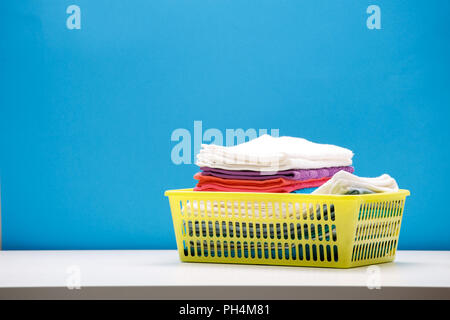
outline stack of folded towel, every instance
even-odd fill
[[[353,152],[347,149],[333,145],[313,143],[305,139],[292,137],[273,137],[269,135],[263,135],[258,138],[236,146],[226,147],[214,145],[203,145],[197,157],[197,164],[202,170],[193,177],[199,181],[193,190],[200,191],[256,192],[272,192],[287,193],[319,187],[329,180],[334,174],[342,170],[353,174],[352,160]]]

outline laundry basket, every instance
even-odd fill
[[[200,192],[189,189],[167,190],[165,194],[169,198],[180,261],[303,266],[345,268],[392,261],[395,257],[405,200],[409,193],[408,189],[396,192],[361,195],[327,195],[264,193],[215,192]]]

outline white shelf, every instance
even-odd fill
[[[248,265],[184,263],[179,261],[177,252],[172,250],[134,250],[132,251],[0,251],[0,298],[140,298],[163,299],[243,299],[362,298],[439,298],[450,299],[450,251],[398,251],[395,262],[368,267],[341,269]],[[81,289],[68,289],[68,285],[76,284],[79,278]],[[382,289],[369,289],[368,286],[378,286]]]

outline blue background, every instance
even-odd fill
[[[181,0],[127,1],[122,0],[22,1],[0,1],[0,154],[3,249],[148,249],[176,248],[168,202],[162,193],[167,189],[194,186],[195,165],[174,165],[169,155],[176,143],[169,140],[174,129],[183,128],[193,131],[194,119],[203,121],[203,130],[216,127],[224,133],[227,128],[279,128],[281,135],[301,136],[316,142],[337,144],[354,150],[356,175],[376,176],[386,172],[396,178],[400,187],[409,189],[412,195],[407,199],[399,249],[450,249],[450,215],[447,208],[449,178],[450,36],[450,1],[413,1]],[[81,7],[81,30],[68,30],[66,9],[71,3]],[[368,30],[366,9],[371,3],[381,7],[381,30]]]

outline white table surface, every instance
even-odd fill
[[[254,288],[253,294],[265,291],[257,289],[267,288],[264,298],[282,298],[279,292],[276,297],[269,294],[277,288],[281,293],[288,292],[298,293],[298,298],[310,297],[307,292],[316,292],[317,297],[321,296],[319,288],[355,288],[379,297],[381,292],[390,292],[387,288],[397,288],[422,290],[422,295],[428,294],[432,288],[439,289],[438,297],[450,299],[450,251],[398,251],[395,262],[366,267],[343,269],[250,265],[184,263],[179,261],[177,252],[173,250],[132,250],[128,251],[0,251],[0,298],[21,298],[34,297],[53,298],[44,288],[58,288],[64,292],[75,297],[82,297],[91,288],[103,288],[98,297],[107,297],[111,293],[113,298],[123,298],[124,294],[118,294],[121,288],[126,288],[127,297],[170,298],[169,288],[178,288],[177,293],[185,288],[204,288],[196,295],[189,295],[189,290],[185,290],[187,297],[180,293],[174,298],[225,298],[229,296],[239,298],[251,298],[256,296],[239,296],[238,291],[242,287]],[[215,293],[222,291],[223,295],[207,295],[208,288],[215,288]],[[68,290],[75,284],[80,286],[80,290]],[[382,288],[370,290],[369,286]],[[422,296],[418,290],[417,297]],[[308,287],[308,291],[301,290]]]

